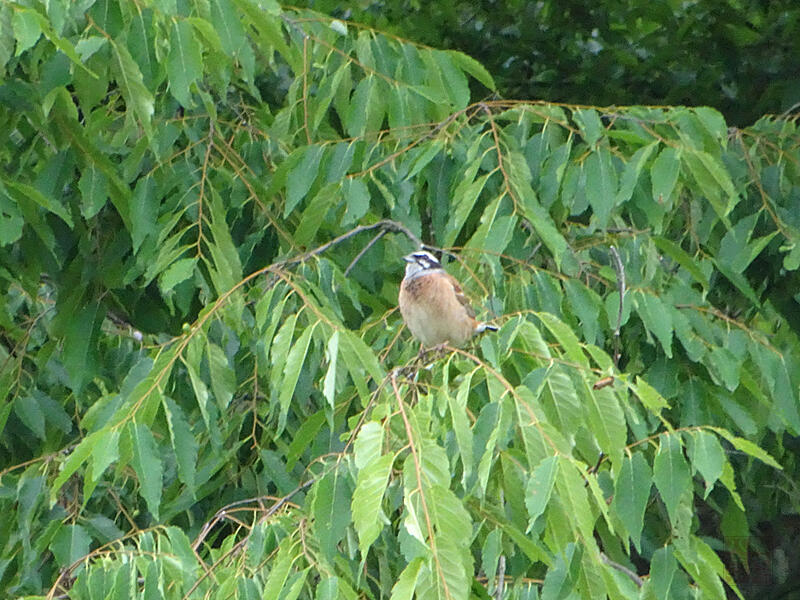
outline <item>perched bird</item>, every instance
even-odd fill
[[[475,335],[486,330],[496,331],[497,327],[475,320],[475,313],[457,281],[445,271],[440,262],[429,252],[420,250],[403,257],[407,263],[404,278],[401,284],[398,301],[401,314],[410,331],[426,348],[448,342],[456,346],[461,346]]]

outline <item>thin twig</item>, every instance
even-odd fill
[[[356,256],[347,267],[344,272],[344,277],[347,277],[349,273],[354,266],[373,245],[389,231],[386,229],[382,229],[379,233],[374,236],[370,241]]]
[[[618,570],[630,578],[637,587],[641,588],[644,582],[637,574],[628,568],[608,558],[605,553],[601,553],[600,556],[603,563],[613,568]]]
[[[402,233],[404,234],[419,247],[422,247],[422,242],[414,233],[403,224],[393,220],[385,219],[369,225],[360,225],[330,241],[310,251],[292,258],[274,263],[268,268],[277,268],[289,266],[304,262],[311,258],[324,252],[331,247],[340,243],[359,233],[381,228],[387,232]]]

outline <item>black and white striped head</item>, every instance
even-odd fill
[[[412,278],[428,272],[442,270],[443,268],[440,262],[428,251],[420,250],[402,257],[408,264],[406,265],[405,276],[406,279]]]

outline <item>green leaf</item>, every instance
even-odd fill
[[[323,383],[323,395],[327,401],[329,406],[333,410],[335,407],[336,375],[338,359],[339,333],[337,329],[330,337],[326,349],[326,358],[328,362],[328,368]]]
[[[34,433],[40,440],[46,440],[45,429],[45,416],[35,395],[29,395],[24,397],[19,396],[14,403],[14,412],[24,425]]]
[[[653,480],[669,513],[670,520],[674,527],[677,522],[679,505],[682,496],[691,486],[691,478],[678,435],[674,434],[663,434],[659,436],[660,444],[654,460],[653,473]]]
[[[600,139],[604,132],[604,128],[600,119],[597,113],[594,109],[589,108],[585,109],[576,109],[573,113],[573,118],[578,125],[585,140],[587,145],[591,147]]]
[[[466,176],[456,188],[454,192],[454,207],[448,228],[448,234],[445,239],[444,244],[448,246],[452,245],[458,237],[468,217],[472,211],[491,173],[487,173],[474,180],[470,177],[477,168],[479,160],[467,170]]]
[[[685,576],[677,570],[677,562],[673,554],[672,547],[668,545],[657,550],[653,555],[650,565],[650,577],[647,583],[648,589],[652,591],[658,600],[668,600],[675,597],[681,597],[680,592],[674,590],[680,587],[684,592],[683,597],[687,597],[689,591]]]
[[[739,196],[727,171],[718,159],[703,151],[688,150],[682,154],[684,162],[688,167],[703,194],[708,199],[717,215],[725,222],[727,222],[727,216],[739,200]]]
[[[370,421],[362,425],[354,443],[354,461],[357,468],[362,469],[375,460],[383,454],[384,436],[384,430],[380,423],[374,421]]]
[[[78,185],[81,192],[82,199],[81,206],[81,213],[87,220],[95,216],[105,205],[108,199],[108,180],[104,173],[93,165],[83,171]]]
[[[658,142],[654,141],[636,151],[628,161],[622,174],[620,184],[615,203],[618,206],[630,200],[632,196],[644,165],[658,146]]]
[[[64,337],[63,360],[64,367],[68,374],[70,383],[74,390],[78,391],[82,390],[85,383],[94,376],[97,366],[97,345],[100,334],[100,328],[105,315],[104,308],[95,302],[86,305],[68,322]]]
[[[282,540],[277,553],[271,561],[271,567],[267,578],[264,584],[264,592],[263,596],[264,600],[277,600],[286,598],[287,595],[284,590],[289,574],[297,554],[300,549],[300,545],[293,540],[290,535]]]
[[[645,380],[638,376],[636,376],[634,391],[645,407],[654,414],[660,415],[662,409],[669,409],[670,407],[668,403],[658,391],[654,388]]]
[[[582,349],[580,342],[571,329],[563,322],[553,315],[547,312],[540,312],[535,314],[562,346],[567,357],[572,361],[580,365],[588,366],[588,361]]]
[[[495,83],[489,72],[484,68],[482,64],[466,54],[453,50],[446,50],[445,52],[453,61],[457,66],[471,75],[487,88],[492,91],[496,91]]]
[[[221,413],[225,412],[236,390],[237,385],[235,373],[229,364],[228,358],[222,348],[212,343],[207,343],[207,351],[211,381],[211,387]]]
[[[296,156],[286,160],[292,160],[295,166],[289,172],[286,184],[286,200],[283,214],[284,218],[288,217],[294,210],[309,191],[317,176],[320,163],[324,150],[323,146],[317,145],[305,146]]]
[[[68,568],[89,553],[91,539],[88,533],[84,527],[80,525],[66,525],[61,527],[53,539],[49,546],[58,565],[63,568]]]
[[[642,291],[637,291],[633,294],[636,301],[637,312],[645,326],[660,342],[665,354],[668,358],[672,358],[672,352],[671,345],[673,328],[671,314],[659,297]]]
[[[589,155],[584,164],[586,176],[586,196],[592,208],[593,214],[593,222],[600,227],[604,227],[610,218],[618,192],[618,176],[612,160],[610,151],[605,147],[600,146]]]
[[[694,260],[679,246],[672,241],[660,236],[652,236],[651,238],[656,247],[672,259],[689,272],[694,279],[701,284],[704,290],[708,290],[710,286],[709,280]]]
[[[531,224],[541,240],[551,253],[557,266],[560,266],[562,259],[568,248],[568,244],[563,236],[556,226],[547,210],[543,208],[535,198],[531,196],[530,198],[523,198],[523,212],[526,218]]]
[[[623,460],[619,475],[614,483],[614,497],[612,501],[612,505],[636,547],[641,551],[641,535],[645,510],[649,499],[652,482],[652,476],[650,468],[647,462],[640,452],[634,452],[631,457],[626,456]]]
[[[469,372],[461,382],[455,395],[444,390],[446,394],[453,430],[461,459],[463,472],[462,481],[466,482],[472,473],[474,465],[474,456],[473,433],[471,429],[467,412],[467,403],[471,386],[473,372]]]
[[[538,517],[543,514],[552,494],[558,468],[558,456],[551,456],[541,461],[532,471],[526,487],[525,498],[525,503],[528,513],[529,524],[526,533],[530,531]]]
[[[193,275],[197,262],[195,258],[183,258],[172,263],[159,277],[159,287],[164,295],[178,284],[186,280]]]
[[[245,32],[237,14],[229,0],[217,0],[210,5],[212,22],[220,38],[223,50],[230,56],[235,56],[246,42]]]
[[[678,178],[680,167],[680,160],[678,151],[674,148],[670,146],[663,148],[653,163],[650,173],[652,188],[653,200],[660,204],[664,204],[670,202]]]
[[[390,523],[380,508],[394,460],[394,456],[390,454],[376,456],[367,464],[359,470],[355,489],[352,496],[351,509],[353,524],[358,535],[359,543],[359,548],[362,558],[366,558],[369,548],[377,538],[384,526]]]
[[[358,221],[367,213],[370,205],[370,195],[366,184],[362,179],[352,178],[346,178],[342,183],[342,194],[346,204],[346,211],[340,222],[341,226],[345,226]]]
[[[157,236],[156,222],[158,217],[159,203],[155,180],[149,176],[139,180],[130,201],[130,211],[131,227],[130,231],[134,253],[138,251],[147,236],[153,237]]]
[[[727,460],[723,450],[716,436],[701,429],[700,431],[692,431],[688,437],[690,455],[693,469],[700,472],[704,479],[706,488],[704,499],[708,496],[715,483],[722,474],[724,465]]]
[[[782,470],[783,468],[771,455],[749,440],[736,436],[724,429],[716,427],[710,427],[710,429],[731,443],[736,449],[753,457],[776,469]]]
[[[199,446],[197,440],[193,434],[182,409],[174,400],[165,396],[162,401],[169,429],[172,445],[177,462],[179,477],[193,495],[195,489],[196,469]]]
[[[351,520],[350,503],[351,505],[350,491],[343,476],[338,468],[333,468],[314,485],[314,499],[312,508],[314,519],[314,528],[316,532],[322,554],[327,559],[332,562],[337,552],[336,546],[343,538]],[[373,479],[371,488],[374,495],[376,486]]]
[[[5,246],[16,242],[22,235],[23,226],[25,222],[16,202],[5,193],[4,189],[0,186],[0,246]]]
[[[16,196],[20,204],[24,199],[31,200],[49,212],[57,215],[71,228],[75,225],[67,209],[56,200],[51,198],[43,193],[33,186],[11,181],[4,181],[12,195]]]
[[[38,40],[42,33],[38,17],[34,10],[23,8],[16,8],[12,13],[11,24],[16,42],[16,49],[15,56],[19,56],[26,50],[32,47]]]
[[[126,102],[132,109],[147,134],[151,133],[151,119],[154,112],[154,97],[143,83],[142,74],[127,47],[112,41],[111,43],[116,60],[113,64],[116,71],[116,78]]]
[[[93,433],[85,437],[72,451],[62,465],[60,471],[51,485],[50,490],[50,500],[51,504],[55,503],[58,492],[67,480],[75,474],[80,467],[85,465],[99,441],[103,440],[103,436],[108,434],[102,430]]]
[[[195,104],[192,98],[191,85],[203,77],[203,63],[200,45],[195,36],[193,26],[187,20],[174,20],[169,39],[170,44],[167,59],[167,72],[170,92],[183,106],[192,108]]]
[[[290,403],[292,399],[308,350],[312,335],[319,321],[317,321],[305,328],[301,335],[291,348],[286,359],[285,366],[283,370],[284,376],[281,386],[279,398],[280,413],[277,428],[276,435],[283,431],[285,426]]]
[[[419,576],[424,560],[420,557],[416,557],[409,562],[400,574],[392,588],[390,600],[412,600]]]
[[[598,294],[593,290],[574,279],[566,279],[563,283],[566,296],[575,314],[579,319],[584,338],[586,342],[592,344],[596,342],[599,331],[599,327],[598,316],[602,314],[603,308],[602,300]]]
[[[161,501],[162,489],[163,467],[159,451],[154,438],[149,428],[141,423],[130,422],[126,429],[131,440],[133,449],[133,460],[132,464],[139,480],[141,496],[145,499],[147,505],[155,520],[159,520],[159,508]]]
[[[115,428],[107,428],[99,431],[99,436],[93,446],[91,454],[91,470],[84,479],[84,505],[88,502],[97,484],[106,470],[111,464],[119,459],[119,445],[120,431]]]

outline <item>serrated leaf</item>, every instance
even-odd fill
[[[311,145],[303,148],[298,155],[293,158],[294,165],[288,173],[286,184],[286,200],[283,213],[284,218],[288,217],[306,195],[316,179],[324,149],[322,145]]]
[[[64,338],[63,357],[63,363],[69,377],[70,382],[74,390],[80,391],[88,380],[94,376],[97,365],[97,345],[100,333],[100,328],[105,315],[104,308],[95,302],[91,302],[85,306],[68,322]]]
[[[342,195],[346,205],[346,211],[340,222],[342,227],[358,221],[367,213],[370,205],[370,196],[368,188],[365,182],[359,178],[346,178],[342,184]]]
[[[236,390],[237,385],[236,376],[229,363],[228,358],[223,350],[215,344],[209,342],[207,345],[207,353],[211,378],[211,387],[220,410],[224,414]]]
[[[400,574],[392,588],[390,600],[412,600],[421,569],[424,563],[423,558],[417,557],[410,561]]]
[[[83,171],[78,186],[81,192],[81,213],[85,219],[89,219],[96,215],[103,207],[108,199],[108,180],[104,173],[93,165]]]
[[[660,343],[668,359],[672,357],[672,351],[671,346],[673,329],[671,315],[662,301],[656,296],[642,291],[638,291],[633,295],[636,299],[637,312],[645,326],[656,338]]]
[[[728,172],[718,159],[703,151],[690,150],[683,153],[683,161],[688,167],[700,189],[709,201],[717,215],[727,224],[727,216],[738,201],[739,197]]]
[[[335,404],[335,393],[336,375],[338,359],[339,331],[335,330],[329,339],[326,349],[326,358],[328,362],[328,368],[323,383],[323,395],[327,401],[330,408],[334,410]]]
[[[138,477],[140,487],[139,492],[146,502],[149,510],[155,519],[159,521],[159,509],[161,501],[162,490],[163,466],[158,447],[149,428],[141,423],[130,422],[127,427],[127,431],[132,443],[133,453],[132,465]]]
[[[18,396],[14,403],[14,412],[24,425],[29,429],[41,440],[45,440],[45,417],[37,399],[33,394],[26,396]]]
[[[284,429],[289,408],[308,350],[312,335],[319,322],[318,320],[306,328],[298,339],[292,346],[288,354],[283,371],[284,375],[281,386],[279,398],[279,404],[280,408],[279,419],[275,435],[280,434]]]
[[[354,443],[354,461],[357,468],[361,469],[383,454],[383,448],[384,430],[380,423],[374,421],[370,421],[362,425]]]
[[[394,459],[393,454],[377,455],[369,463],[359,470],[355,489],[352,497],[351,508],[353,523],[359,539],[359,547],[362,557],[366,557],[369,548],[377,538],[384,526],[388,522],[381,509],[381,504]]]
[[[636,547],[641,550],[641,534],[643,527],[643,517],[649,499],[652,482],[652,475],[649,465],[640,452],[636,452],[630,457],[626,456],[623,460],[619,475],[614,483],[614,496],[612,504]]]
[[[159,277],[159,287],[164,295],[178,284],[184,281],[193,275],[196,262],[196,258],[183,258],[172,263]]]
[[[199,43],[196,39],[193,26],[186,20],[180,19],[173,22],[169,39],[169,50],[166,66],[170,92],[184,107],[191,107],[195,105],[192,95],[191,85],[203,77],[203,64],[201,48]]]
[[[63,568],[68,568],[89,553],[91,538],[85,528],[81,525],[66,525],[61,527],[53,539],[49,546],[58,565]]]
[[[566,296],[572,308],[574,313],[580,321],[581,328],[586,342],[592,344],[596,342],[599,331],[599,325],[598,318],[603,309],[602,299],[595,291],[576,280],[572,279],[566,279],[563,283]]]
[[[12,11],[11,24],[16,42],[16,49],[15,56],[19,56],[26,50],[32,47],[38,40],[42,33],[38,18],[34,10],[19,7]]]
[[[705,481],[706,489],[704,499],[708,496],[715,483],[722,474],[724,465],[727,460],[723,450],[716,436],[706,431],[701,430],[691,432],[688,438],[690,442],[689,449],[693,468],[701,473]]]
[[[535,314],[552,334],[561,345],[567,357],[572,361],[578,364],[588,366],[588,360],[582,350],[580,342],[570,327],[553,315],[548,312],[540,312]]]
[[[654,141],[636,151],[626,164],[622,174],[615,204],[618,206],[630,200],[639,178],[644,165],[658,146],[658,142]]]
[[[452,50],[445,51],[455,63],[459,67],[471,75],[486,87],[492,91],[496,91],[496,87],[490,73],[485,69],[483,65],[468,55],[458,51]]]
[[[128,106],[132,107],[133,112],[147,133],[151,132],[151,120],[154,110],[154,100],[152,94],[143,83],[142,74],[126,46],[112,41],[113,52],[116,59],[114,63],[116,78]]]
[[[322,555],[332,562],[337,551],[336,546],[342,539],[351,520],[350,506],[351,502],[350,493],[344,478],[339,469],[332,469],[314,485],[314,499],[312,508],[314,519],[314,526]]]
[[[688,465],[684,457],[678,434],[662,434],[659,438],[659,447],[654,460],[653,473],[653,480],[667,509],[673,527],[677,523],[679,505],[682,496],[687,489],[691,489],[691,478]]]
[[[467,414],[467,405],[473,372],[470,372],[459,385],[456,395],[443,390],[446,394],[453,430],[461,459],[463,471],[462,481],[466,482],[472,473],[473,469],[474,457],[473,435]]]
[[[659,415],[662,409],[669,409],[670,407],[668,403],[658,391],[654,388],[645,380],[637,376],[635,383],[635,391],[642,403],[648,410],[654,414]]]
[[[551,456],[541,461],[532,471],[526,487],[525,496],[525,503],[528,513],[528,528],[526,533],[530,531],[538,517],[543,514],[550,499],[556,478],[558,467],[558,456]]]
[[[704,290],[708,290],[710,284],[706,276],[694,260],[679,246],[670,240],[654,235],[651,239],[658,249],[675,261],[681,266],[686,269],[693,278],[702,285]]]
[[[169,429],[172,446],[175,453],[178,469],[178,474],[180,478],[192,494],[194,494],[198,448],[198,443],[190,428],[183,411],[175,401],[168,397],[163,397],[162,401]]]
[[[486,173],[474,180],[469,177],[470,172],[473,171],[478,163],[474,163],[473,168],[468,168],[467,177],[455,188],[454,195],[452,214],[448,228],[448,233],[445,239],[445,245],[448,246],[452,245],[458,237],[464,224],[475,205],[491,173]]]
[[[99,431],[100,434],[92,449],[91,456],[91,472],[84,479],[84,506],[90,498],[97,484],[105,471],[111,464],[119,459],[119,445],[120,431],[116,428],[108,428]]]
[[[604,128],[596,110],[589,108],[586,109],[576,109],[573,113],[573,118],[577,123],[588,146],[593,146],[600,138],[603,134]]]
[[[585,187],[586,195],[593,212],[593,221],[597,226],[604,227],[610,217],[616,198],[618,190],[618,177],[612,160],[610,151],[604,147],[598,147],[596,151],[592,152],[587,158],[584,164],[586,179]]]
[[[749,440],[736,436],[724,429],[716,427],[709,428],[727,440],[737,449],[755,458],[776,469],[782,470],[783,468],[771,455]]]
[[[667,147],[663,148],[653,163],[650,173],[652,188],[653,200],[661,204],[669,202],[676,185],[680,169],[680,161],[678,152],[674,147]]]
[[[219,35],[223,50],[231,57],[235,56],[246,42],[245,33],[237,14],[229,0],[215,0],[210,7],[214,26]]]

